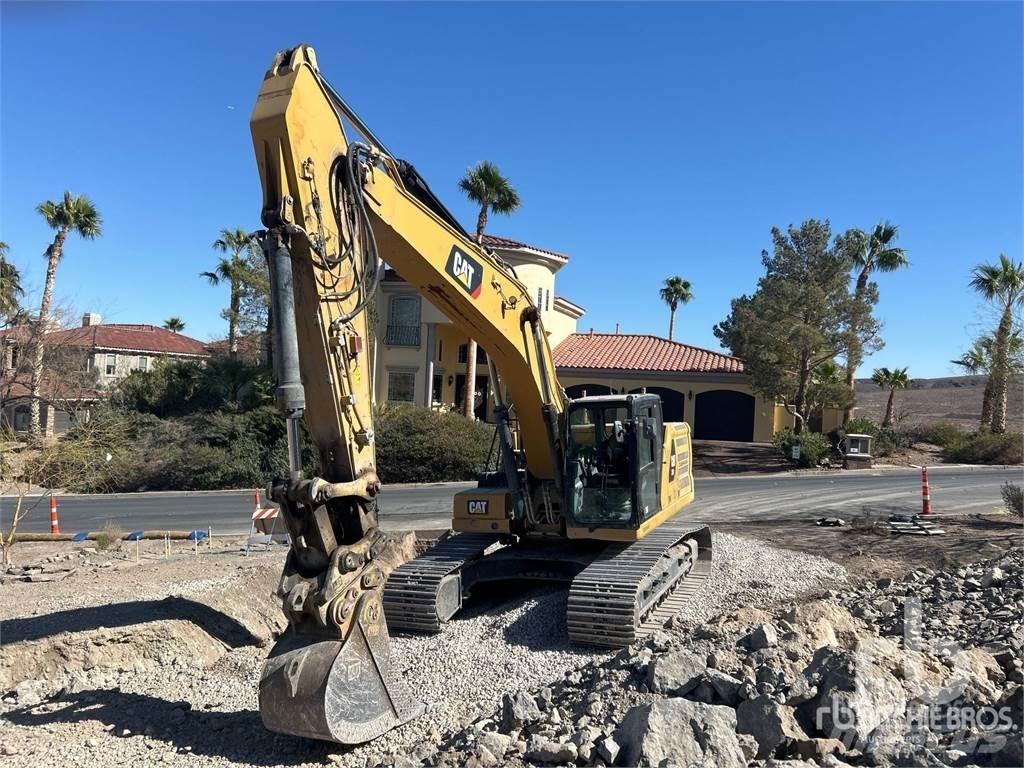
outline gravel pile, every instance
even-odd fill
[[[741,609],[699,625],[679,619],[638,647],[628,648],[599,664],[571,672],[552,685],[504,697],[502,705],[451,736],[424,764],[431,766],[560,765],[698,765],[739,766],[794,759],[816,765],[1020,765],[1024,759],[1021,661],[1018,644],[956,649],[934,642],[927,623],[918,650],[905,648],[895,637],[888,610],[874,610],[864,600],[866,587],[786,606]],[[937,575],[917,573],[905,582],[909,586],[932,585],[932,593],[969,578],[987,582],[989,613],[977,618],[977,627],[987,626],[988,616],[1015,602],[1018,619],[1021,608],[1019,586],[1020,552]]]
[[[841,596],[841,602],[855,615],[878,627],[881,634],[902,638],[904,631],[904,606],[908,596],[920,601],[922,616],[921,626],[927,636],[938,642],[967,648],[990,645],[1009,646],[1018,657],[1024,655],[1024,639],[1022,629],[1024,615],[1024,550],[1012,550],[1001,558],[977,562],[954,570],[933,572],[921,568],[898,582],[888,578],[867,583]]]

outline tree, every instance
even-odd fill
[[[855,306],[851,318],[848,347],[846,351],[846,385],[855,393],[854,378],[857,368],[863,361],[865,343],[861,342],[860,328],[864,313],[870,314],[872,308],[870,276],[875,272],[892,272],[909,264],[903,249],[896,246],[895,242],[898,237],[898,227],[888,222],[878,223],[869,235],[859,230],[854,230],[852,243],[853,269],[855,275],[854,298],[859,304]],[[852,418],[854,401],[844,411],[843,420],[844,424]],[[875,348],[882,348],[879,340]]]
[[[670,308],[669,340],[673,340],[675,314],[679,304],[687,304],[693,299],[690,282],[685,280],[678,276],[665,278],[664,285],[659,292],[660,297]]]
[[[973,270],[970,285],[999,310],[1000,318],[994,337],[992,361],[992,402],[993,408],[991,428],[994,433],[1002,433],[1006,431],[1007,384],[1010,371],[1010,348],[1014,322],[1014,309],[1024,302],[1024,263],[1012,261],[1001,253],[998,264],[980,264]]]
[[[986,381],[983,394],[980,422],[980,426],[987,429],[991,428],[993,412],[993,403],[992,392],[993,378],[992,374],[995,342],[991,333],[977,339],[969,350],[959,358],[950,362],[962,368],[969,375],[986,375]],[[1013,376],[1024,374],[1024,338],[1018,330],[1011,334],[1009,346],[1009,374]]]
[[[468,169],[465,176],[459,181],[459,187],[466,195],[469,200],[477,205],[479,210],[478,214],[475,237],[477,243],[481,244],[489,212],[508,215],[519,208],[521,201],[517,192],[494,164],[485,160]],[[467,418],[474,418],[477,345],[475,339],[469,338],[467,344],[466,377],[464,413]]]
[[[732,300],[730,316],[714,327],[715,335],[733,354],[743,358],[755,391],[774,402],[781,402],[794,417],[794,432],[801,433],[815,405],[812,388],[815,374],[826,365],[834,366],[834,357],[848,349],[850,317],[854,309],[854,300],[848,290],[849,271],[852,263],[851,249],[855,240],[849,232],[832,240],[829,222],[811,219],[785,232],[773,227],[774,253],[761,252],[765,273],[759,280],[755,294]],[[857,329],[861,339],[876,331],[872,323]],[[830,399],[835,400],[837,395],[834,385],[830,385]],[[842,384],[841,388],[850,396],[849,388]]]
[[[40,407],[40,389],[42,381],[45,350],[44,336],[49,320],[57,267],[63,255],[64,245],[69,234],[74,232],[84,239],[94,239],[102,234],[102,218],[93,203],[84,195],[74,196],[66,190],[61,202],[46,201],[37,206],[37,211],[56,233],[52,242],[46,250],[47,267],[39,314],[37,321],[44,332],[39,334],[34,356],[31,380],[30,428],[32,435],[38,436],[41,430]]]
[[[909,388],[913,380],[909,377],[907,368],[897,369],[890,369],[886,367],[881,367],[874,370],[871,378],[874,383],[881,388],[890,390],[883,420],[882,427],[889,427],[893,424],[895,391]]]
[[[163,326],[166,329],[175,333],[179,333],[185,329],[186,324],[180,317],[174,316],[164,321]]]
[[[17,314],[20,308],[20,298],[25,294],[22,287],[20,273],[16,266],[7,260],[9,249],[8,243],[0,242],[0,319],[6,320]]]
[[[212,248],[230,255],[218,261],[214,271],[203,272],[199,275],[208,279],[211,285],[216,286],[223,281],[229,283],[229,304],[223,315],[228,322],[228,346],[229,356],[233,358],[238,356],[238,324],[243,282],[245,275],[241,256],[248,249],[252,242],[251,236],[239,227],[233,230],[225,229],[221,230],[221,237],[214,241]]]

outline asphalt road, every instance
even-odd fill
[[[799,520],[822,516],[851,516],[869,511],[884,513],[912,513],[920,510],[920,482],[917,470],[889,470],[867,472],[704,478],[697,479],[697,500],[685,512],[692,521],[705,523],[792,519]],[[239,534],[248,532],[253,504],[252,491],[196,492],[58,496],[58,510],[62,533],[100,529],[110,520],[125,530],[184,530],[213,528],[214,534]],[[1021,483],[1024,477],[1022,469],[958,468],[930,468],[933,508],[936,513],[983,513],[1001,506],[1000,487],[1006,480]],[[448,527],[452,495],[459,489],[473,487],[473,483],[448,483],[443,484],[385,487],[380,498],[382,527],[386,530],[439,529]],[[49,531],[48,503],[44,497],[26,500],[35,506],[19,527],[24,532]],[[15,499],[0,496],[0,527],[9,525]]]

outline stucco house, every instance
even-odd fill
[[[85,313],[80,327],[54,330],[45,334],[48,364],[44,373],[42,423],[46,435],[60,434],[68,429],[75,413],[85,410],[93,403],[103,398],[111,386],[136,370],[147,371],[160,359],[205,360],[211,355],[203,342],[156,326],[141,324],[103,324],[99,314]],[[29,429],[32,329],[19,327],[0,332],[0,357],[2,364],[0,375],[0,417],[4,426],[19,432]]]
[[[377,301],[377,341],[374,362],[376,402],[412,403],[426,407],[454,407],[464,400],[467,337],[392,269],[386,269],[379,286]],[[543,324],[553,347],[575,330],[577,321],[586,310],[555,291],[556,274],[570,261],[566,255],[508,238],[484,235],[482,243],[513,267],[540,309]],[[493,411],[486,351],[479,347],[477,357],[476,388],[477,414],[480,419],[489,419]]]
[[[794,425],[794,417],[783,407],[754,393],[741,358],[648,334],[577,333],[577,322],[585,313],[584,308],[556,292],[557,273],[570,262],[567,255],[504,237],[485,235],[483,242],[513,267],[539,309],[551,344],[558,377],[570,397],[647,391],[662,396],[665,420],[688,422],[695,439],[768,442],[774,433]],[[374,362],[376,402],[414,403],[424,407],[459,407],[463,400],[467,338],[396,273],[388,268],[379,284],[377,342]],[[493,407],[485,348],[478,349],[477,384],[477,418],[491,420]],[[813,427],[827,432],[841,423],[841,411],[827,408]]]

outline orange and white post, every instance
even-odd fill
[[[51,534],[58,534],[60,533],[57,509],[57,503],[55,497],[51,494],[49,499],[50,513],[50,530]]]
[[[921,470],[922,492],[922,515],[932,515],[930,489],[929,484],[927,467],[922,467]]]

